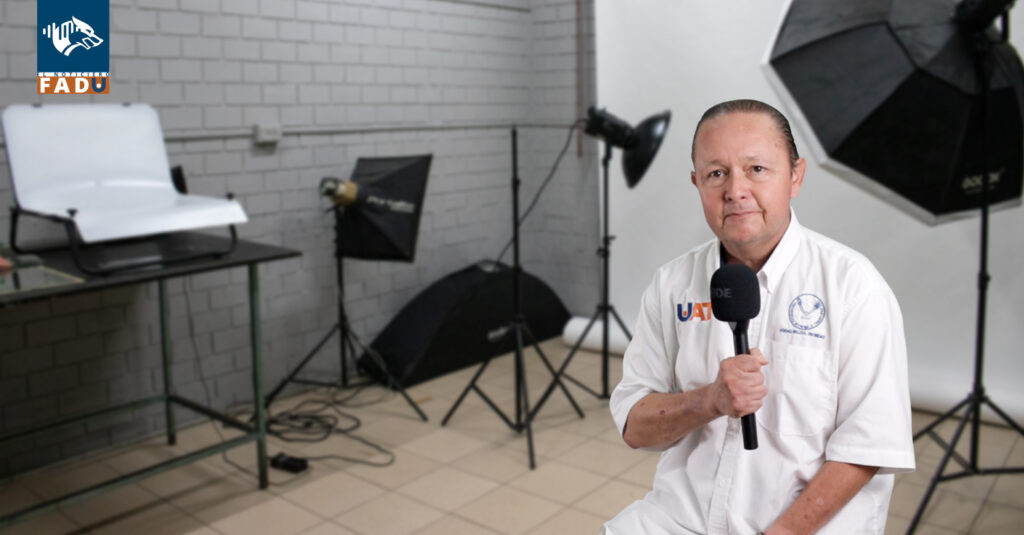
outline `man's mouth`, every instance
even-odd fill
[[[740,218],[748,216],[757,215],[761,213],[759,210],[749,210],[747,211],[738,211],[729,213],[725,215],[725,219],[736,218]]]

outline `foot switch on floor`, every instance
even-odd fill
[[[274,468],[293,473],[299,473],[306,470],[308,467],[308,463],[306,459],[296,457],[292,457],[282,452],[274,456],[270,460],[270,465]]]

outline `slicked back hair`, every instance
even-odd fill
[[[799,156],[789,122],[783,114],[771,105],[757,100],[749,99],[739,99],[727,101],[714,105],[705,112],[697,123],[691,145],[691,161],[695,163],[695,147],[697,135],[702,125],[708,120],[721,116],[733,113],[759,113],[764,114],[771,118],[773,122],[782,134],[787,145],[791,167],[794,166]]]

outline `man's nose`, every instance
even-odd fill
[[[730,171],[726,180],[724,188],[724,194],[727,201],[742,199],[748,197],[750,192],[749,187],[749,182],[741,169],[735,169]]]

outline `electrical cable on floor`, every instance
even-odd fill
[[[306,443],[321,442],[335,435],[342,435],[388,457],[387,461],[373,462],[364,459],[335,454],[309,457],[303,457],[308,460],[323,460],[332,459],[380,467],[391,465],[394,461],[394,453],[380,445],[352,433],[362,425],[358,417],[344,412],[334,403],[333,394],[326,400],[307,399],[290,409],[267,415],[267,432],[283,441],[293,443]],[[233,412],[233,416],[243,421],[250,420],[252,416],[251,404],[238,404],[239,409]],[[348,420],[348,426],[340,426],[343,420]]]
[[[369,387],[375,385],[367,384],[354,388],[352,392],[348,393],[342,397],[338,396],[344,392],[342,390],[334,389],[331,395],[332,403],[340,407],[355,408],[361,408],[376,405],[395,398],[397,394],[391,381],[389,380],[389,386],[385,387],[381,386],[379,390],[382,394],[381,398],[360,402],[355,402],[354,399],[365,390]]]
[[[311,443],[324,441],[334,435],[340,435],[359,443],[387,457],[387,461],[377,462],[341,455],[327,455],[304,457],[307,461],[317,461],[333,459],[376,467],[384,467],[395,463],[395,454],[386,448],[352,433],[362,425],[358,417],[341,411],[339,407],[365,407],[384,401],[384,399],[358,404],[348,403],[369,386],[363,385],[339,400],[337,389],[329,389],[327,400],[304,400],[293,408],[272,414],[269,406],[266,411],[267,434],[289,443]],[[188,327],[187,335],[193,351],[193,368],[204,393],[206,406],[210,406],[213,397],[202,373],[199,353],[194,334],[195,326],[187,284],[183,281],[183,289]],[[239,409],[233,412],[230,406],[225,412],[230,416],[244,422],[251,422],[255,420],[252,408],[252,401],[235,403]],[[255,475],[253,471],[232,461],[225,451],[220,454],[225,463],[244,473]],[[227,440],[216,421],[209,420],[222,443]],[[342,427],[338,426],[344,419],[349,425]],[[337,414],[320,414],[325,411],[332,411]],[[315,409],[303,409],[314,404]]]

